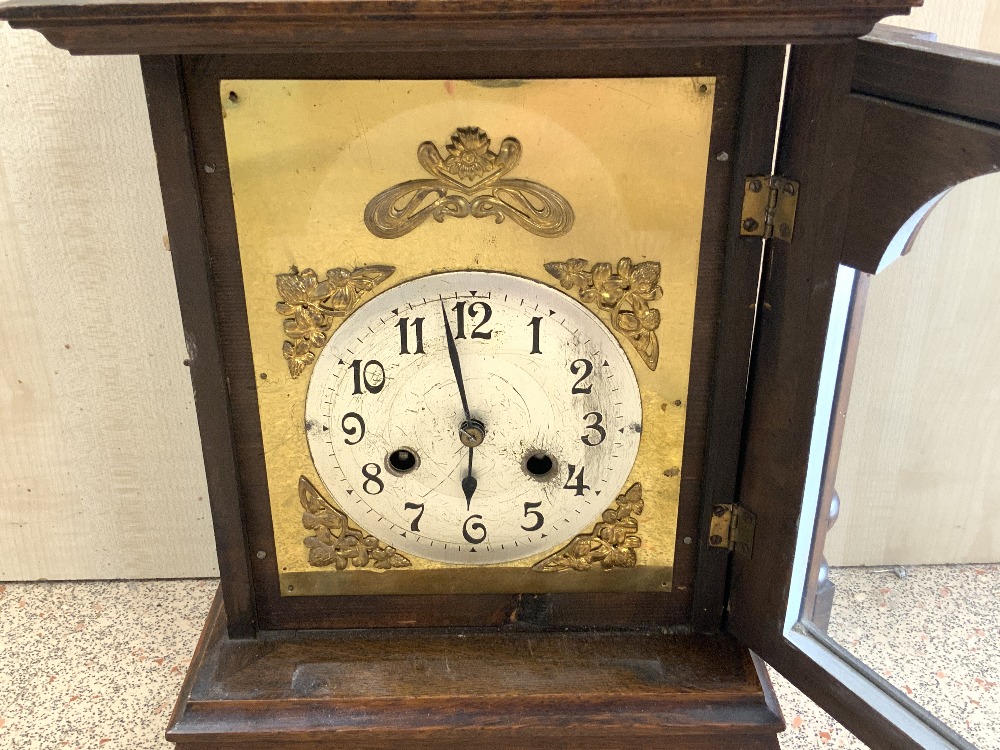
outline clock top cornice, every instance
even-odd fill
[[[485,47],[513,50],[618,47],[650,48],[681,45],[779,44],[846,40],[864,35],[885,16],[906,13],[922,0],[547,0],[304,0],[11,0],[0,4],[0,17],[13,27],[38,30],[53,44],[76,54],[178,54],[392,50],[420,52],[473,50]]]

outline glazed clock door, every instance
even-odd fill
[[[959,182],[1000,169],[1000,59],[926,42],[879,39],[876,35],[846,47],[797,48],[792,51],[777,167],[778,174],[801,182],[793,242],[771,241],[765,259],[757,330],[749,380],[748,417],[738,504],[756,519],[752,552],[734,552],[727,628],[872,748],[969,748],[969,742],[829,636],[814,616],[815,581],[827,519],[821,500],[829,475],[828,451],[835,450],[840,375],[852,365],[844,343],[851,319],[853,294],[908,238],[940,194]]]

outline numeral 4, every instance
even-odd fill
[[[590,489],[589,485],[584,484],[584,467],[580,465],[578,473],[576,465],[568,464],[568,477],[563,489],[574,490],[576,496],[582,496],[586,490]],[[574,474],[577,477],[575,482],[573,482]]]

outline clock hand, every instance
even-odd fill
[[[472,419],[467,399],[456,342],[450,326],[444,303],[442,298],[441,303],[442,313],[445,325],[448,353],[459,391],[466,420],[471,422]]]
[[[463,379],[458,351],[443,300],[441,298],[441,306],[446,335],[448,353],[459,391],[466,420],[459,427],[460,441],[469,448],[469,460],[467,472],[461,483],[462,489],[467,501],[467,509],[471,509],[471,500],[476,490],[478,482],[473,475],[473,460],[474,448],[480,445],[485,435],[485,429],[481,422],[472,418],[469,407]]]
[[[461,485],[467,501],[467,510],[471,510],[471,501],[472,497],[475,492],[478,483],[476,478],[472,474],[472,467],[474,448],[469,446],[469,461],[467,474],[462,480]]]

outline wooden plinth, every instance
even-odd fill
[[[381,629],[341,631],[294,631],[263,633],[257,640],[229,640],[220,597],[216,597],[166,735],[181,750],[304,750],[308,748],[422,749],[479,748],[636,748],[775,750],[783,722],[763,665],[727,635],[673,635],[656,632],[521,632]]]

